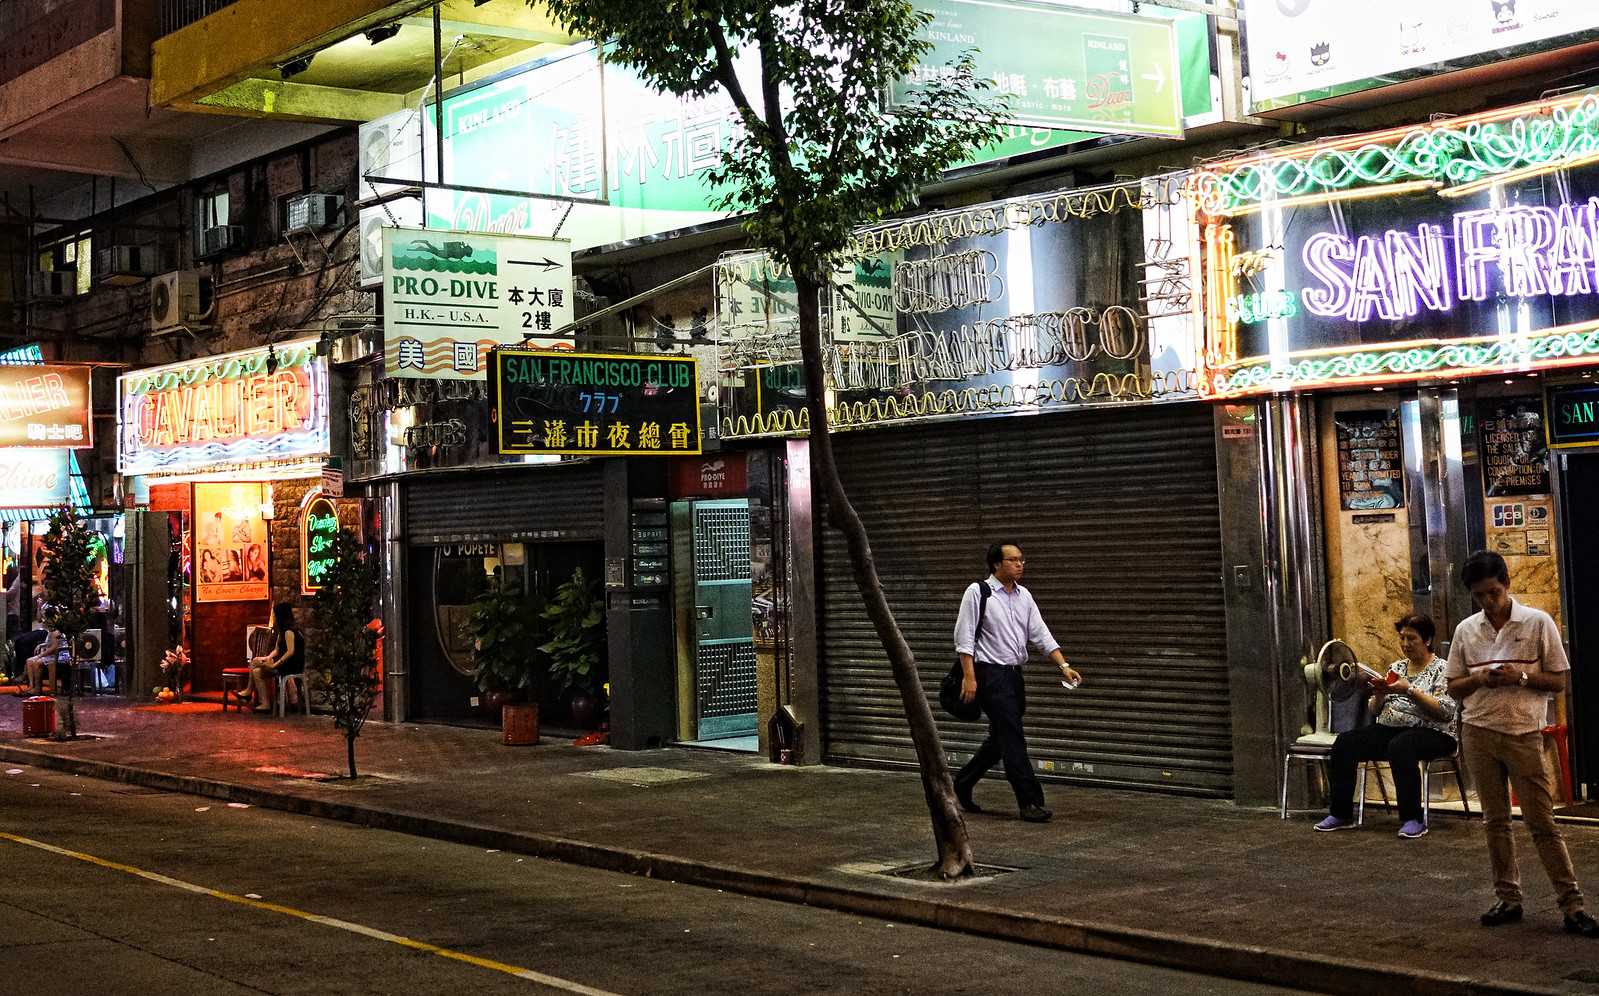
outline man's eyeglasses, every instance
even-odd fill
[[[1003,560],[1010,563],[1015,563],[1019,565],[1025,566],[1026,562],[1025,558],[1019,557],[1005,557]]]

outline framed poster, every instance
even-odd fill
[[[1483,399],[1478,402],[1477,419],[1480,437],[1480,456],[1485,498],[1494,498],[1547,494],[1551,491],[1542,397],[1531,396]]]
[[[1337,443],[1337,460],[1341,509],[1359,511],[1400,508],[1404,506],[1403,470],[1397,409],[1369,411],[1344,411],[1335,413],[1333,418]]]
[[[195,598],[197,602],[260,601],[270,598],[269,571],[269,533],[267,520],[262,516],[263,504],[268,501],[267,485],[260,482],[230,482],[226,483],[195,483],[194,491]]]

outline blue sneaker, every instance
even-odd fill
[[[1428,833],[1428,828],[1424,823],[1414,820],[1410,820],[1405,822],[1398,831],[1399,838],[1412,839],[1422,837]]]
[[[1335,816],[1329,815],[1313,826],[1314,831],[1330,832],[1355,828],[1355,824],[1350,821],[1343,820]]]

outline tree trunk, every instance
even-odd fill
[[[347,732],[346,736],[347,742],[347,756],[349,776],[352,781],[357,778],[357,773],[355,749],[355,734],[352,732]]]
[[[813,492],[826,498],[829,523],[845,535],[853,574],[867,613],[888,656],[902,700],[916,752],[937,850],[936,870],[947,879],[973,874],[973,861],[965,821],[954,794],[951,776],[928,701],[919,678],[916,661],[882,589],[865,525],[849,499],[837,470],[831,443],[821,351],[819,281],[795,271],[801,346],[810,422],[810,440]]]

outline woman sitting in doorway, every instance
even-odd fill
[[[1457,703],[1447,694],[1446,661],[1432,653],[1435,624],[1428,616],[1417,614],[1404,617],[1394,624],[1405,656],[1392,664],[1386,681],[1373,681],[1368,709],[1377,715],[1375,723],[1339,734],[1332,748],[1329,815],[1313,827],[1319,832],[1354,828],[1353,801],[1358,763],[1365,761],[1387,761],[1391,767],[1401,822],[1398,837],[1415,839],[1427,833],[1420,796],[1420,764],[1455,754]]]
[[[248,701],[254,704],[255,711],[271,711],[274,687],[268,681],[279,676],[302,674],[304,670],[304,637],[294,624],[293,612],[291,604],[280,602],[273,607],[272,627],[276,642],[274,649],[270,655],[253,659],[250,664],[251,692]]]
[[[47,674],[54,688],[59,692],[61,678],[59,657],[66,646],[65,639],[59,631],[52,629],[36,653],[26,660],[25,669],[29,694],[39,694],[43,693],[43,683]]]

